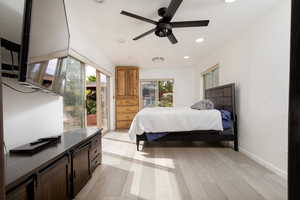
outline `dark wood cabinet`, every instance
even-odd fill
[[[48,200],[63,200],[70,199],[70,167],[69,160],[68,156],[66,156],[53,163],[48,167],[38,173],[37,184],[37,199]]]
[[[73,180],[73,196],[74,196],[79,193],[79,192],[86,184],[90,178],[91,174],[90,167],[90,153],[91,143],[89,143],[82,146],[75,150],[72,154],[72,160]]]
[[[36,199],[34,195],[35,195],[34,189],[35,189],[34,183],[34,179],[31,179],[27,181],[26,182],[21,184],[16,188],[9,192],[8,193],[6,197],[6,200],[32,200]]]
[[[82,129],[72,132],[67,132],[62,135],[61,142],[52,147],[34,155],[25,157],[21,156],[7,155],[6,179],[7,181],[6,189],[7,199],[10,200],[69,200],[75,197],[86,184],[89,180],[94,170],[101,162],[101,130],[97,129]]]

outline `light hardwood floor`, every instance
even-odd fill
[[[192,143],[166,143],[146,144],[142,152],[137,152],[135,144],[129,140],[127,133],[121,132],[111,132],[103,137],[103,161],[101,166],[99,166],[91,179],[84,189],[78,195],[75,200],[191,200],[264,200],[283,200],[287,199],[287,185],[286,181],[258,164],[244,155],[234,151],[230,148],[225,148],[216,144]]]

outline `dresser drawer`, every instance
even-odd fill
[[[137,113],[119,113],[117,116],[117,120],[122,121],[129,121],[130,120],[131,122],[134,118],[136,114]]]
[[[139,109],[139,107],[137,106],[117,106],[117,113],[137,113]]]
[[[99,136],[95,136],[97,137],[93,138],[90,151],[90,160],[96,159],[94,158],[97,157],[97,155],[101,154],[101,137]]]
[[[97,168],[97,166],[101,164],[101,155],[98,155],[95,159],[91,161],[91,167],[90,168],[92,172]]]
[[[91,142],[92,144],[91,143],[92,147],[90,148],[93,148],[100,145],[101,143],[101,136],[95,136],[92,140]]]
[[[90,159],[93,160],[99,155],[101,154],[101,148],[100,143],[99,145],[93,148],[91,148],[90,153]]]
[[[117,121],[117,128],[120,129],[126,129],[130,128],[130,126],[132,121]]]
[[[138,105],[139,103],[138,99],[118,99],[116,103],[118,107],[119,106],[125,106]]]

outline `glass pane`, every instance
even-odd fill
[[[65,94],[64,93],[66,79],[67,67],[67,63],[68,59],[63,59],[61,60],[60,61],[60,67],[58,69],[57,76],[57,80],[54,85],[54,91],[61,95]]]
[[[219,84],[219,68],[216,68],[214,71],[214,87],[217,87]]]
[[[163,107],[172,107],[173,105],[173,80],[161,80],[163,81],[158,81],[159,89],[159,102],[158,106]]]
[[[102,119],[101,119],[103,131],[107,131],[109,128],[109,77],[104,74],[100,73],[100,85],[101,89],[100,91],[100,95],[101,111],[102,111],[101,115]]]
[[[31,82],[32,83],[39,84],[39,79],[41,78],[39,78],[41,73],[42,67],[43,66],[42,63],[37,63],[33,64],[29,64],[27,68],[27,81]]]
[[[43,73],[42,78],[41,84],[43,88],[50,89],[52,89],[53,84],[55,77],[57,67],[58,63],[58,59],[53,59],[49,61],[48,61],[46,65],[45,66],[45,73]]]
[[[208,88],[212,88],[213,86],[213,76],[212,72],[209,72],[207,75],[208,84]]]
[[[85,91],[85,72],[82,63],[72,58],[67,58],[67,68],[65,84],[64,101],[64,130],[71,130],[79,128],[83,128],[85,124],[85,105],[84,101]]]
[[[92,126],[96,127],[97,125],[97,94],[96,73],[96,69],[90,66],[86,66],[86,101],[87,119],[87,126],[92,127]]]
[[[157,91],[158,86],[157,81],[142,81],[141,84],[142,102],[142,106],[145,107],[153,107],[157,106],[158,102],[157,103],[158,99],[156,98],[158,95],[158,89]]]

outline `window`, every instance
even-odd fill
[[[79,128],[85,127],[85,69],[83,64],[79,61],[70,57],[63,60],[66,70],[65,80],[64,99],[64,130],[67,131]]]
[[[203,76],[203,86],[204,90],[215,87],[219,85],[219,66],[217,65],[213,67],[206,71],[202,74]]]
[[[172,107],[173,105],[173,93],[174,81],[171,79],[167,79],[165,80],[141,80],[141,103],[142,107]]]

